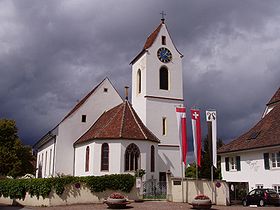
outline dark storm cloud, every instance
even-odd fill
[[[131,1],[126,0],[92,1],[21,1],[0,1],[0,111],[1,117],[16,119],[22,140],[26,143],[32,144],[47,131],[54,127],[75,104],[81,98],[107,75],[123,96],[123,87],[127,85],[131,86],[131,72],[129,63],[142,48],[146,38],[160,22],[160,13],[163,9],[167,13],[166,22],[174,42],[179,50],[184,54],[184,94],[188,108],[195,105],[203,110],[214,107],[218,112],[218,135],[227,141],[243,133],[259,119],[266,103],[279,86],[280,75],[279,64],[280,48],[279,1],[223,1],[205,0],[173,1]]]

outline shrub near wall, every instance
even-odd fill
[[[27,192],[29,193],[31,197],[36,196],[38,200],[40,196],[47,198],[53,189],[58,195],[62,195],[65,189],[66,185],[73,184],[78,187],[82,182],[89,188],[91,192],[102,192],[106,190],[119,190],[125,192],[130,192],[135,183],[135,179],[132,175],[126,174],[115,174],[113,175],[98,176],[78,177],[73,177],[69,176],[65,177],[47,178],[27,179],[6,179],[0,180],[0,196],[6,197],[10,197],[12,199],[20,199],[24,200]]]

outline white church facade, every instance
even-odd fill
[[[132,102],[122,99],[107,77],[81,100],[66,116],[58,125],[39,140],[34,146],[37,151],[37,166],[36,177],[48,177],[60,174],[79,176],[131,173],[138,169],[146,170],[145,180],[154,179],[165,181],[167,170],[175,176],[181,176],[181,166],[178,129],[176,118],[175,107],[183,105],[182,55],[176,48],[165,25],[164,18],[160,24],[147,39],[142,51],[131,61],[132,71]]]

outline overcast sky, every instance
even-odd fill
[[[203,112],[207,108],[216,109],[218,114],[218,136],[227,142],[239,136],[259,120],[266,104],[280,85],[280,0],[274,0],[178,0],[174,1],[156,0],[64,0],[28,0],[22,1],[0,0],[0,118],[8,118],[16,120],[20,137],[25,144],[33,144],[58,123],[82,97],[107,76],[123,97],[124,85],[131,86],[131,67],[129,63],[141,50],[147,37],[159,24],[162,10],[166,13],[166,23],[175,45],[183,55],[184,96],[187,107],[198,106]],[[202,136],[206,135],[204,128]]]

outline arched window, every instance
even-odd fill
[[[168,90],[169,86],[169,73],[167,67],[163,66],[160,69],[160,89],[164,90]]]
[[[103,143],[102,145],[101,152],[101,168],[102,172],[103,170],[107,170],[108,172],[109,168],[109,145],[107,143]]]
[[[89,161],[90,149],[88,145],[86,148],[85,164],[85,170],[86,172],[89,171]]]
[[[137,93],[141,93],[141,71],[142,70],[138,69],[137,76]]]
[[[153,145],[151,147],[151,172],[154,172],[155,170],[155,149]]]
[[[139,168],[140,162],[140,151],[138,147],[133,143],[126,148],[125,155],[125,171],[135,171]]]

